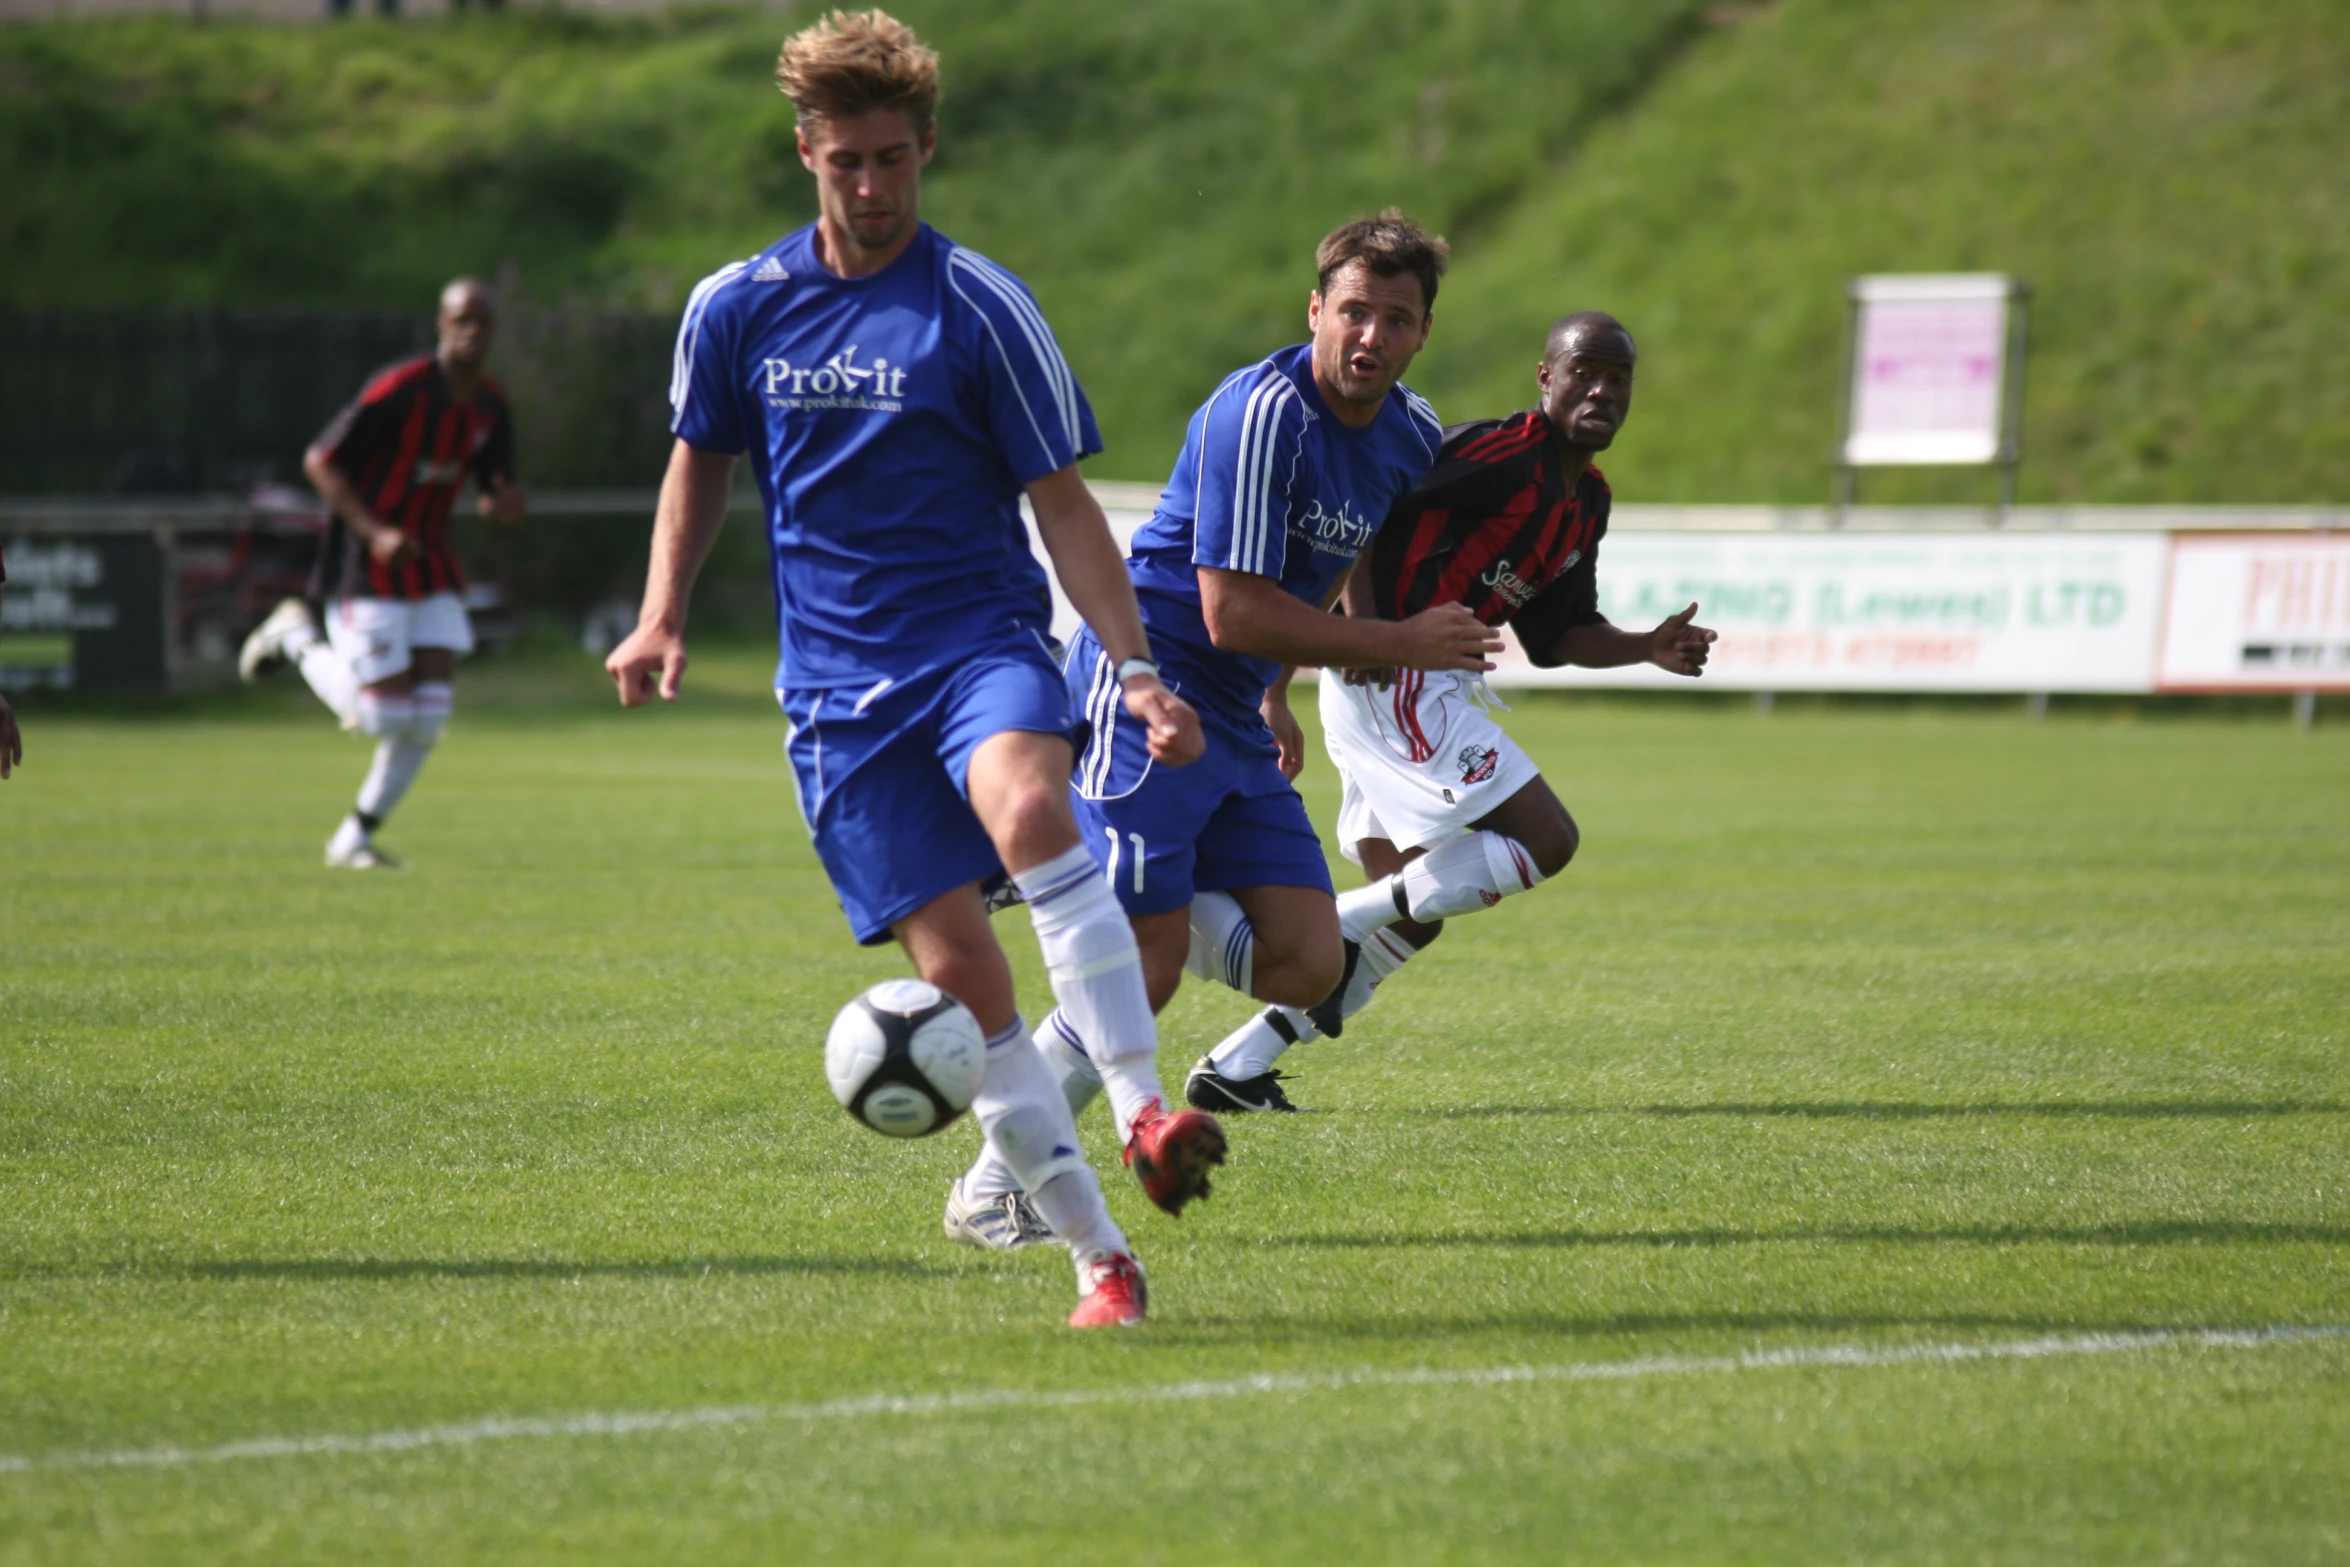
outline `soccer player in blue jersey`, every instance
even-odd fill
[[[1334,230],[1320,245],[1307,319],[1312,339],[1229,375],[1190,420],[1185,445],[1153,517],[1134,537],[1127,564],[1169,684],[1198,708],[1208,737],[1207,759],[1176,772],[1161,765],[1142,730],[1119,715],[1117,652],[1090,629],[1073,640],[1065,668],[1093,728],[1076,780],[1080,825],[1105,852],[1117,895],[1133,922],[1154,1007],[1171,1000],[1186,967],[1248,995],[1300,1007],[1316,1005],[1341,981],[1343,952],[1332,884],[1318,837],[1291,781],[1302,760],[1301,732],[1285,698],[1295,665],[1485,671],[1501,640],[1461,604],[1440,604],[1401,621],[1354,621],[1327,611],[1381,519],[1436,458],[1442,431],[1432,408],[1400,380],[1427,337],[1447,247],[1394,210]],[[1121,1041],[1102,1039],[1065,1007],[1040,1028],[1040,1043],[1076,1107],[1106,1081],[1116,1105]],[[1018,1190],[1017,1172],[986,1153],[950,1195],[949,1210]]]
[[[1024,491],[1065,590],[1113,661],[1114,702],[1157,766],[1179,769],[1202,751],[1197,715],[1162,682],[1114,541],[1075,464],[1100,446],[1090,409],[1034,300],[1017,278],[918,221],[919,173],[934,151],[937,60],[902,24],[878,12],[834,13],[785,42],[777,79],[798,112],[798,150],[819,188],[819,220],[695,288],[680,327],[672,389],[677,440],[661,493],[641,623],[607,661],[625,705],[675,698],[686,661],[682,632],[690,587],[723,519],[734,462],[748,453],[768,515],[781,646],[777,683],[802,813],[858,940],[900,942],[923,977],[968,1005],[988,1035],[988,1076],[974,1106],[990,1155],[1010,1168],[1078,1265],[1077,1327],[1140,1322],[1145,1281],[1082,1155],[1070,1110],[1018,1013],[1010,969],[988,926],[981,886],[1007,872],[1029,906],[1059,1008],[1138,1065],[1121,1079],[1136,1101],[1119,1126],[1147,1194],[1172,1212],[1197,1191],[1225,1145],[1212,1115],[1165,1107],[1151,1063],[1156,1033],[1134,937],[1071,814],[1074,715],[1045,635],[1050,599],[1019,513]]]

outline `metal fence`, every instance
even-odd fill
[[[152,308],[0,310],[0,494],[236,494],[269,480],[299,480],[301,451],[376,367],[431,347],[431,323],[423,312]],[[658,481],[668,444],[665,403],[674,320],[666,315],[580,310],[516,310],[504,318],[490,367],[515,404],[523,477],[540,487],[641,487]]]

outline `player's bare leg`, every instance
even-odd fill
[[[1344,980],[1312,1007],[1271,1007],[1227,1037],[1193,1070],[1186,1089],[1191,1101],[1225,1109],[1288,1108],[1273,1066],[1292,1045],[1339,1032],[1343,1022],[1367,1005],[1378,986],[1441,935],[1445,918],[1491,906],[1564,870],[1579,846],[1579,829],[1553,790],[1538,775],[1495,809],[1471,824],[1468,834],[1433,847],[1402,850],[1386,839],[1360,839],[1354,853],[1368,879],[1364,887],[1339,896],[1337,908],[1347,947]]]

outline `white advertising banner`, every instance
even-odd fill
[[[1619,627],[1644,630],[1695,600],[1699,623],[1720,631],[1704,684],[1758,690],[2143,693],[2153,688],[2167,545],[2163,533],[1926,534],[1626,532],[1608,534],[1598,556],[1600,608]],[[1617,670],[1535,669],[1513,644],[1491,679],[1495,685],[1688,688],[1692,683],[1647,665]]]
[[[1863,276],[1852,285],[1855,314],[1848,425],[1842,460],[1846,465],[1983,464],[2003,460],[2003,400],[2013,284],[2005,276],[1993,274]]]
[[[2170,600],[2160,646],[2159,685],[2169,691],[2350,691],[2350,537],[2320,534],[2187,534],[2173,535]]]

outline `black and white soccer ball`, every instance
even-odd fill
[[[834,1095],[853,1117],[884,1135],[909,1138],[927,1135],[953,1123],[972,1103],[986,1077],[986,1042],[975,1017],[960,1002],[924,981],[901,979],[878,983],[844,1007],[833,1022],[826,1041],[826,1072]]]

